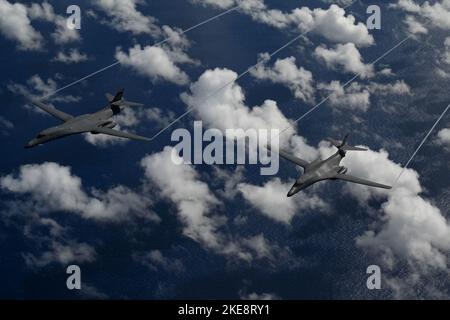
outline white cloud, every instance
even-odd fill
[[[137,5],[142,5],[146,3],[142,0],[94,0],[94,5],[101,10],[112,19],[103,21],[118,31],[123,32],[130,32],[134,34],[149,34],[153,36],[159,36],[161,32],[160,28],[156,24],[156,19],[150,16],[145,16],[137,9]]]
[[[30,241],[31,247],[35,247],[37,253],[26,252],[22,253],[25,263],[28,267],[35,268],[43,267],[54,263],[58,263],[64,266],[73,263],[86,263],[93,262],[96,258],[96,250],[90,245],[84,242],[80,242],[70,237],[69,236],[70,229],[61,225],[55,220],[49,217],[40,215],[34,211],[33,204],[27,206],[23,206],[19,203],[15,203],[15,220],[18,226],[23,232],[25,238]]]
[[[260,64],[255,68],[251,69],[251,75],[257,79],[268,80],[274,83],[278,83],[287,86],[294,94],[296,98],[306,102],[314,102],[313,74],[302,67],[297,67],[295,57],[289,57],[284,59],[278,59],[272,67],[268,67],[266,63]],[[267,62],[270,57],[268,53],[260,54],[260,58]]]
[[[444,49],[443,59],[446,64],[450,64],[450,37],[446,37],[444,41],[444,45],[445,51]]]
[[[182,94],[182,99],[204,123],[208,127],[216,128],[224,132],[227,129],[279,129],[281,130],[290,126],[290,122],[280,111],[275,101],[271,100],[267,100],[260,106],[256,106],[252,108],[247,107],[244,102],[245,96],[241,87],[237,83],[232,83],[237,77],[237,73],[231,70],[217,68],[213,70],[207,70],[200,76],[198,80],[190,85],[190,92]],[[289,128],[284,136],[279,138],[286,140],[294,133],[294,129]],[[211,95],[214,91],[215,95]]]
[[[320,83],[316,86],[320,90],[324,90],[328,98],[328,102],[330,105],[339,109],[343,109],[366,112],[370,108],[370,103],[371,94],[375,94],[383,96],[392,95],[407,95],[411,94],[410,88],[403,80],[399,80],[392,83],[383,84],[372,82],[366,85],[354,82],[344,88],[340,81],[332,81],[329,83]]]
[[[366,78],[374,76],[373,66],[363,63],[361,55],[359,51],[353,43],[348,43],[343,45],[339,44],[333,49],[329,49],[324,46],[320,46],[315,49],[315,56],[320,59],[324,60],[326,64],[329,68],[335,69],[342,68],[345,72],[357,74],[362,78]]]
[[[142,158],[141,164],[145,171],[146,178],[160,190],[162,197],[171,201],[177,207],[177,215],[183,226],[183,234],[199,243],[207,249],[235,260],[249,262],[255,259],[267,259],[272,263],[277,263],[282,256],[285,262],[289,255],[288,250],[271,243],[261,235],[245,237],[234,236],[224,232],[222,228],[227,222],[226,216],[217,213],[222,204],[211,191],[206,183],[201,181],[198,173],[192,165],[178,165],[172,162],[172,157],[179,157],[174,152],[174,148],[166,146],[163,151]]]
[[[263,300],[261,301],[268,300],[280,300],[280,299],[276,294],[272,293],[258,293],[254,292],[246,294],[245,294],[242,292],[240,292],[240,299],[243,300]]]
[[[240,11],[252,17],[253,20],[278,28],[288,28],[293,27],[302,32],[311,32],[322,36],[331,41],[338,43],[345,43],[352,42],[359,46],[368,46],[374,44],[374,39],[369,33],[365,24],[361,22],[357,23],[353,15],[346,15],[345,10],[334,4],[327,9],[316,8],[311,10],[307,7],[296,8],[290,12],[283,12],[277,9],[268,9],[263,0],[254,0],[226,1],[226,2],[215,0],[195,0],[196,3],[201,3],[205,5],[213,5],[217,7],[228,8],[234,4],[240,6]]]
[[[283,135],[279,136],[281,145],[294,149],[295,154],[309,160],[313,160],[318,154],[317,150],[309,146],[303,137],[295,135],[295,129],[290,126],[290,122],[279,109],[275,101],[267,100],[262,105],[251,108],[245,105],[245,96],[241,87],[232,81],[236,79],[237,75],[233,70],[215,68],[217,69],[204,71],[197,81],[191,84],[189,93],[184,93],[181,98],[196,114],[203,122],[205,126],[218,129],[224,132],[228,129],[287,129]],[[282,222],[288,222],[299,207],[290,203],[296,200],[284,201],[289,187],[285,186],[281,181],[275,180],[262,187],[245,184],[238,185],[238,189],[250,203],[266,215]],[[278,211],[276,207],[267,202],[265,197],[253,197],[255,192],[263,194],[269,193],[277,189],[277,202],[284,210]],[[313,197],[311,202],[304,201],[305,207],[320,207],[320,199]],[[281,184],[276,189],[273,184]],[[211,96],[212,91],[216,94]]]
[[[117,186],[106,191],[106,192],[94,189],[91,192],[92,196],[83,190],[81,178],[72,175],[70,168],[51,162],[47,162],[42,164],[21,165],[18,175],[9,174],[0,178],[0,187],[3,191],[18,194],[28,194],[30,201],[35,201],[35,210],[48,211],[59,211],[72,212],[80,215],[81,217],[99,220],[108,220],[115,221],[127,219],[132,215],[156,221],[160,219],[148,209],[150,202],[147,198],[142,196],[123,186]]]
[[[14,124],[12,122],[1,116],[0,117],[0,133],[3,135],[8,135],[10,130],[14,128]]]
[[[437,135],[437,142],[438,144],[443,146],[448,150],[450,151],[450,130],[449,128],[445,128],[441,130],[440,130]]]
[[[309,8],[305,7],[293,10],[290,18],[297,24],[298,24],[301,30],[311,30],[312,32],[320,35],[331,41],[338,43],[353,43],[358,46],[368,46],[374,43],[373,37],[369,32],[365,24],[361,22],[357,23],[355,17],[352,15],[345,16],[345,10],[336,5],[333,4],[326,10],[318,8],[311,10]]]
[[[304,193],[300,193],[293,197],[287,198],[287,192],[292,186],[294,181],[283,183],[279,178],[275,178],[260,186],[253,185],[246,183],[240,183],[237,187],[245,199],[263,214],[268,217],[278,222],[282,223],[289,224],[294,216],[303,210],[323,210],[327,209],[327,206],[321,199],[314,195]]]
[[[128,54],[120,49],[117,50],[115,57],[123,65],[133,68],[137,73],[149,77],[152,81],[165,80],[180,85],[184,85],[188,83],[189,79],[186,73],[181,70],[175,63],[186,63],[186,56],[173,55],[163,48],[151,46],[146,46],[142,49],[140,45],[136,45],[130,49]],[[185,58],[184,62],[181,58]]]
[[[74,262],[80,264],[94,261],[97,253],[93,247],[85,243],[72,242],[66,243],[61,243],[53,240],[47,250],[43,252],[38,256],[30,253],[24,254],[25,263],[31,267],[43,267],[52,263],[58,263],[64,266],[66,266]]]
[[[77,63],[81,62],[86,61],[88,60],[88,56],[86,54],[82,53],[77,49],[70,49],[66,55],[66,53],[62,51],[58,52],[57,56],[51,60],[54,61],[59,62],[67,64]]]
[[[12,4],[6,0],[0,0],[0,33],[7,38],[18,42],[18,49],[27,50],[34,50],[41,49],[43,40],[42,35],[34,29],[27,14],[27,9],[23,4],[17,3]]]
[[[411,90],[409,85],[402,80],[399,80],[393,83],[383,84],[381,84],[372,82],[368,87],[368,88],[372,93],[376,93],[382,95],[388,95],[392,94],[399,95],[407,95],[411,94]]]
[[[152,250],[152,251],[139,255],[134,255],[134,259],[154,271],[158,271],[160,269],[173,273],[173,272],[178,273],[184,271],[184,266],[181,260],[177,259],[172,259],[167,257],[163,255],[161,251],[157,250]]]
[[[432,24],[434,27],[446,30],[450,30],[450,0],[439,0],[432,3],[426,1],[420,4],[412,0],[398,0],[397,4],[391,4],[391,7],[400,9],[411,14],[421,18]],[[412,33],[427,33],[427,31],[423,24],[419,22],[415,19],[407,16],[406,21]]]
[[[402,258],[408,261],[415,261],[425,266],[440,268],[446,268],[446,254],[450,248],[450,225],[437,207],[421,196],[422,189],[417,172],[411,169],[406,169],[394,189],[390,191],[351,184],[345,184],[346,190],[365,206],[370,199],[387,199],[381,206],[384,215],[380,219],[375,230],[368,231],[357,239],[357,245],[381,253],[384,260],[388,266],[392,267],[396,258]],[[349,174],[387,184],[392,183],[402,169],[400,165],[393,162],[386,151],[382,150],[377,152],[371,150],[364,152],[353,152],[344,158],[343,165],[349,168]],[[322,153],[330,153],[329,149],[322,144]]]
[[[235,0],[189,0],[194,3],[198,3],[205,6],[212,6],[220,8],[225,9],[232,7],[234,4],[235,6]]]
[[[333,81],[328,84],[326,83],[321,83],[317,85],[318,89],[324,90],[328,93],[325,94],[330,97],[329,98],[328,102],[331,106],[349,110],[358,110],[364,112],[368,110],[370,106],[370,91],[366,88],[365,88],[360,84],[355,82],[345,88],[341,85],[340,81]]]
[[[413,16],[409,15],[407,15],[405,19],[405,23],[407,24],[409,32],[413,34],[426,34],[428,33],[428,29]]]
[[[16,94],[20,95],[24,97],[28,100],[37,100],[54,92],[57,88],[57,84],[51,77],[46,80],[42,79],[39,75],[34,75],[26,81],[26,85],[22,84],[12,83],[8,84],[7,87],[10,91]],[[78,102],[82,99],[80,97],[69,95],[58,95],[50,98],[51,101],[56,102],[68,103],[73,102]],[[40,112],[38,108],[33,108],[33,110]]]
[[[211,248],[220,248],[222,239],[217,236],[217,230],[224,221],[223,217],[209,215],[210,210],[219,204],[218,200],[210,191],[207,184],[198,179],[198,174],[193,167],[185,165],[178,166],[172,162],[172,147],[165,147],[162,152],[148,156],[142,159],[141,164],[145,171],[146,177],[155,183],[161,190],[163,196],[174,202],[178,208],[178,215],[185,226],[184,230],[184,234],[189,237],[206,245]]]
[[[66,17],[59,15],[55,14],[53,7],[48,2],[44,1],[42,4],[32,3],[30,7],[27,8],[29,18],[33,20],[37,19],[53,23],[55,26],[55,31],[51,35],[56,44],[63,44],[80,41],[81,39],[80,35],[77,29],[68,29],[67,24]]]

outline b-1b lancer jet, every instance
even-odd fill
[[[130,133],[120,131],[112,129],[117,125],[111,118],[122,111],[126,107],[139,106],[143,106],[143,104],[128,101],[123,99],[124,90],[122,89],[113,96],[110,94],[106,94],[109,104],[107,107],[94,113],[81,115],[75,117],[38,101],[34,101],[33,104],[62,121],[62,124],[42,131],[33,139],[26,144],[24,148],[30,148],[43,143],[70,135],[88,132],[95,134],[105,134],[118,137],[137,140],[150,141],[150,139]]]
[[[304,172],[302,176],[299,177],[286,196],[290,197],[317,182],[324,180],[335,180],[337,179],[378,188],[391,189],[391,186],[378,183],[363,179],[347,174],[346,173],[348,169],[345,167],[340,165],[341,160],[345,157],[347,151],[367,151],[367,149],[351,146],[346,143],[348,137],[348,133],[341,142],[331,138],[327,139],[339,150],[335,154],[324,160],[319,158],[312,162],[301,159],[281,149],[277,151],[272,149],[270,145],[266,147],[273,152],[278,152],[280,156],[303,168]]]

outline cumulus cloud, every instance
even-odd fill
[[[437,135],[437,142],[438,144],[443,146],[448,150],[450,151],[450,130],[449,128],[445,128],[441,130],[440,130]]]
[[[16,194],[24,194],[29,195],[31,201],[35,201],[35,210],[56,212],[58,211],[71,212],[79,215],[84,218],[115,221],[127,219],[132,215],[155,221],[160,219],[148,209],[150,203],[149,199],[123,186],[117,186],[106,191],[91,189],[91,195],[83,189],[82,182],[80,178],[72,174],[70,168],[51,162],[47,162],[42,164],[33,164],[21,166],[17,175],[11,174],[0,177],[0,188],[5,192]]]
[[[70,236],[70,232],[69,228],[61,225],[55,220],[49,217],[41,216],[32,210],[32,205],[28,207],[19,205],[12,211],[17,210],[16,214],[15,221],[20,220],[16,227],[20,228],[26,240],[29,240],[38,249],[36,253],[28,252],[23,252],[22,255],[26,265],[31,268],[39,268],[55,263],[65,266],[72,263],[80,264],[93,262],[96,258],[97,254],[95,249],[87,243],[78,241]],[[2,211],[2,218],[5,219],[5,211]]]
[[[295,57],[290,57],[283,59],[278,59],[271,68],[266,64],[270,57],[268,53],[260,54],[260,58],[267,62],[266,63],[260,64],[255,68],[251,69],[251,75],[257,79],[264,80],[268,80],[274,83],[278,83],[287,86],[292,91],[296,98],[306,102],[314,102],[314,97],[313,76],[311,72],[301,67],[297,67]]]
[[[43,267],[52,263],[58,263],[64,266],[66,266],[74,262],[80,264],[94,261],[96,257],[96,252],[93,247],[85,243],[72,242],[64,243],[56,241],[52,241],[47,249],[37,255],[29,253],[24,254],[25,263],[31,267]]]
[[[345,88],[343,86],[339,81],[333,81],[329,83],[321,83],[317,85],[318,89],[323,90],[327,93],[328,99],[328,103],[332,106],[341,109],[354,110],[354,111],[358,110],[364,112],[368,110],[370,106],[370,91],[366,88],[360,84],[355,82]]]
[[[115,57],[122,65],[130,67],[139,74],[148,77],[153,81],[164,80],[180,85],[184,85],[188,83],[189,79],[186,73],[181,70],[177,65],[177,63],[185,63],[189,61],[185,56],[180,57],[180,56],[170,54],[170,52],[160,47],[148,46],[142,47],[139,45],[135,45],[134,47],[130,48],[128,53],[124,52],[119,48],[116,53]]]
[[[249,293],[245,293],[242,291],[239,293],[241,301],[242,300],[263,300],[261,301],[268,300],[280,300],[280,299],[276,294],[272,293],[259,293],[253,292]]]
[[[235,0],[189,0],[192,2],[201,4],[205,6],[212,6],[224,9],[232,7],[234,4],[235,6]]]
[[[446,37],[444,41],[444,46],[445,50],[443,56],[443,60],[446,64],[450,64],[450,37]]]
[[[150,16],[146,16],[137,10],[137,5],[146,4],[141,0],[97,0],[93,3],[106,14],[113,18],[107,21],[112,27],[121,32],[126,31],[136,34],[150,34],[155,40],[159,40],[159,46],[141,46],[137,44],[127,50],[123,50],[120,47],[116,49],[115,58],[123,65],[131,68],[141,75],[149,78],[153,81],[165,80],[180,85],[186,85],[189,81],[187,74],[180,69],[179,64],[197,64],[198,62],[188,56],[186,52],[190,44],[186,36],[182,34],[182,30],[165,25],[158,27],[156,19]]]
[[[406,169],[395,187],[391,191],[352,184],[345,184],[345,189],[363,205],[367,205],[369,200],[376,199],[383,201],[381,208],[383,215],[378,222],[378,226],[368,231],[357,239],[357,245],[381,254],[384,262],[391,267],[395,264],[395,259],[401,258],[407,261],[415,261],[425,266],[440,268],[446,268],[446,253],[450,248],[450,225],[437,207],[421,195],[422,191],[418,173],[411,169]],[[376,181],[389,184],[402,170],[401,166],[389,159],[389,155],[385,150],[375,151],[370,150],[365,152],[353,152],[343,159],[343,165],[349,168],[349,174]],[[328,154],[332,151],[324,144],[320,144],[321,154]]]
[[[445,30],[450,30],[450,0],[439,0],[432,3],[426,1],[421,4],[413,0],[398,0],[396,4],[391,4],[390,7],[397,8],[409,13],[405,20],[411,33],[427,33],[428,31],[424,24],[431,24],[433,27]],[[420,18],[424,22],[419,22],[416,18]]]
[[[204,123],[208,127],[216,128],[224,132],[228,129],[282,129],[290,127],[290,122],[282,113],[274,100],[266,100],[261,106],[257,106],[250,108],[245,105],[245,96],[241,87],[237,83],[232,83],[237,77],[237,73],[231,70],[217,68],[213,70],[208,70],[203,73],[196,82],[192,83],[188,92],[182,94],[182,99]],[[289,128],[285,134],[289,137],[294,133],[294,129]],[[211,95],[212,91],[216,94]]]
[[[365,112],[369,109],[371,94],[376,94],[381,96],[396,95],[407,95],[411,94],[410,87],[402,80],[398,80],[397,82],[382,84],[374,82],[365,85],[360,83],[354,82],[344,88],[340,81],[332,81],[329,83],[319,83],[316,87],[320,90],[324,90],[328,98],[328,102],[332,107],[336,107],[336,110],[344,109],[348,110]]]
[[[207,184],[198,179],[198,174],[193,167],[185,165],[177,165],[172,162],[172,148],[166,146],[162,152],[148,156],[141,160],[141,164],[145,171],[145,175],[160,188],[163,196],[173,201],[178,206],[178,213],[185,226],[184,233],[187,236],[206,244],[212,248],[219,248],[221,239],[216,234],[218,228],[224,221],[222,217],[218,216],[208,216],[210,210],[219,204],[218,200],[210,191]]]
[[[67,64],[74,64],[88,60],[88,56],[86,54],[82,53],[77,49],[71,49],[66,53],[62,51],[58,52],[57,56],[51,60],[54,61],[59,62]]]
[[[52,5],[45,1],[42,4],[32,3],[30,7],[27,8],[28,15],[30,19],[35,20],[41,20],[55,24],[55,31],[51,35],[55,43],[59,44],[63,44],[80,41],[81,39],[80,35],[77,29],[68,29],[67,24],[66,17],[56,14],[53,9]]]
[[[18,48],[22,50],[36,50],[42,48],[43,38],[41,34],[36,30],[33,27],[27,13],[27,9],[25,5],[18,3],[13,4],[5,0],[0,0],[0,33],[8,39],[16,41],[18,44]]]
[[[227,129],[277,129],[281,130],[286,129],[285,134],[279,136],[281,144],[292,149],[295,154],[307,160],[313,160],[318,154],[314,147],[309,146],[304,138],[295,134],[296,130],[291,126],[289,121],[279,109],[275,101],[267,100],[260,106],[248,107],[245,103],[245,96],[241,87],[237,83],[232,83],[238,75],[232,70],[215,68],[217,69],[204,71],[197,81],[191,84],[189,92],[182,94],[183,100],[203,122],[205,126],[218,129],[225,133]],[[292,200],[284,202],[288,188],[279,180],[275,180],[261,187],[248,184],[238,184],[238,189],[250,203],[264,214],[282,222],[288,222],[299,207]],[[276,207],[265,201],[265,197],[253,197],[254,194],[269,194],[277,189],[277,202],[284,210],[272,212]],[[305,201],[305,208],[317,208],[322,204],[316,197],[311,202]],[[275,184],[279,184],[279,189],[275,188]],[[212,97],[210,92],[217,92]]]
[[[374,199],[381,203],[382,216],[372,225],[370,230],[357,238],[357,245],[379,254],[383,262],[390,268],[394,268],[397,261],[401,260],[411,264],[418,264],[422,266],[421,272],[428,267],[447,270],[447,254],[450,249],[450,225],[438,207],[423,196],[418,173],[412,169],[406,169],[393,190],[387,190],[374,188],[348,183],[343,183],[344,190],[358,201],[363,207],[368,206],[369,201]],[[342,164],[349,168],[349,174],[386,184],[392,183],[402,169],[400,165],[389,159],[389,155],[385,150],[375,151],[370,150],[365,152],[351,152],[343,160]],[[240,190],[246,193],[243,197],[250,201],[254,201],[253,205],[267,215],[279,221],[288,223],[292,216],[295,198],[289,202],[283,193],[279,195],[283,202],[276,200],[279,190],[288,190],[289,186],[275,179],[269,182],[263,187],[249,187],[243,183],[239,185]],[[335,149],[325,142],[321,142],[317,150],[323,159],[334,153]]]
[[[1,116],[0,117],[0,133],[3,135],[8,135],[10,130],[14,128],[14,124],[12,122]]]
[[[365,24],[361,22],[357,23],[355,17],[352,15],[346,15],[345,10],[336,5],[333,4],[326,10],[318,8],[311,10],[309,8],[305,7],[298,9],[294,9],[291,15],[291,19],[298,25],[300,29],[313,31],[312,32],[320,35],[331,41],[339,43],[353,43],[358,46],[368,46],[374,43],[373,37],[369,32]]]
[[[365,24],[361,22],[357,23],[354,15],[346,15],[345,10],[337,5],[333,4],[327,9],[323,9],[319,8],[311,9],[307,7],[296,8],[290,12],[286,12],[276,9],[269,9],[263,0],[218,1],[216,0],[196,0],[193,2],[224,8],[228,8],[234,5],[238,5],[240,11],[250,16],[254,20],[278,28],[289,28],[293,27],[302,32],[311,32],[322,36],[328,40],[338,43],[345,43],[352,42],[359,46],[368,46],[374,44],[374,39],[369,33]]]
[[[373,82],[369,84],[368,88],[372,93],[376,93],[380,95],[407,95],[411,94],[411,90],[409,85],[402,80],[399,80],[393,83],[382,84]]]
[[[11,83],[7,85],[8,89],[15,94],[20,95],[30,101],[42,99],[43,97],[48,95],[54,92],[57,88],[56,81],[51,78],[46,79],[48,80],[43,79],[38,75],[34,75],[28,79],[25,84]],[[78,96],[66,95],[60,95],[49,98],[53,102],[61,102],[63,103],[78,102],[82,99]],[[40,109],[34,108],[32,109],[41,112]]]
[[[146,178],[160,190],[162,197],[171,201],[177,207],[177,215],[183,226],[183,234],[199,243],[209,250],[236,260],[250,262],[256,259],[266,259],[274,264],[281,256],[287,259],[289,255],[288,250],[271,243],[261,235],[245,237],[234,236],[222,231],[228,219],[223,215],[217,213],[222,203],[212,192],[206,183],[201,180],[198,172],[191,165],[178,165],[173,162],[173,156],[177,162],[182,162],[172,147],[166,146],[163,151],[142,158],[141,164],[145,171]]]
[[[130,32],[133,34],[149,34],[153,36],[159,36],[161,31],[159,27],[156,24],[157,20],[150,16],[146,16],[140,12],[137,8],[138,5],[145,5],[144,0],[96,0],[92,2],[100,10],[111,18],[103,22],[107,24],[118,31],[123,32]]]
[[[405,22],[407,26],[410,33],[415,34],[426,34],[428,33],[428,29],[413,16],[409,15],[408,14],[405,18]]]
[[[237,187],[247,201],[264,215],[278,222],[282,223],[289,224],[294,216],[303,210],[323,210],[327,209],[326,203],[317,196],[306,193],[300,193],[295,197],[287,198],[286,193],[292,186],[294,181],[283,183],[279,178],[275,178],[265,183],[263,186],[252,185],[247,183],[240,183]]]
[[[329,68],[336,69],[341,68],[343,71],[359,75],[362,78],[366,78],[374,76],[373,65],[368,64],[364,64],[363,60],[359,51],[353,43],[348,43],[343,45],[339,43],[335,48],[329,49],[324,46],[320,46],[315,49],[315,56],[321,60],[323,60]]]
[[[165,256],[163,254],[160,250],[152,250],[144,254],[138,254],[134,255],[134,259],[154,271],[157,271],[161,269],[170,272],[180,273],[180,272],[184,271],[184,265],[180,259],[172,259]]]

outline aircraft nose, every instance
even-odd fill
[[[291,197],[296,194],[299,190],[299,187],[296,185],[294,185],[290,190],[287,195],[287,197]]]
[[[24,147],[27,148],[31,148],[35,146],[36,144],[36,143],[35,139],[34,139],[30,141],[26,144],[25,145]]]

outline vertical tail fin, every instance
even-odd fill
[[[338,147],[339,152],[342,157],[345,157],[346,151],[367,151],[367,149],[353,146],[347,144],[347,140],[349,136],[347,133],[342,141],[340,141],[330,138],[327,139],[330,141],[337,149]]]
[[[120,89],[114,96],[110,93],[106,93],[106,97],[109,102],[110,107],[113,111],[115,115],[116,114],[120,112],[125,107],[132,107],[143,106],[143,104],[135,102],[125,100],[124,97],[124,89]]]
[[[110,102],[112,103],[117,102],[121,100],[122,100],[124,92],[124,91],[123,87],[122,89],[118,91],[114,97]]]
[[[121,106],[124,93],[124,89],[122,88],[114,96],[108,93],[106,94],[106,98],[108,99],[110,107],[115,115],[121,112]]]

